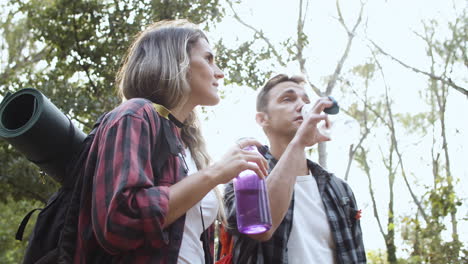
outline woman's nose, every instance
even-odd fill
[[[215,67],[215,78],[218,79],[224,78],[224,74],[221,70],[216,64]]]

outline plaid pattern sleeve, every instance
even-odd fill
[[[294,198],[292,199],[291,204],[282,222],[278,227],[270,240],[264,242],[260,242],[250,238],[246,235],[237,232],[236,208],[234,191],[232,181],[225,186],[225,194],[224,196],[229,227],[228,230],[233,236],[234,240],[233,255],[233,263],[252,264],[278,264],[287,263],[287,244],[292,225]],[[269,164],[269,171],[273,169],[277,162],[268,151],[267,147],[264,147],[259,150],[265,157]]]
[[[74,263],[94,263],[88,259],[93,255],[94,248],[98,245],[108,253],[114,256],[113,263],[176,263],[181,242],[185,218],[181,217],[167,228],[162,228],[168,211],[169,191],[170,186],[181,179],[180,160],[174,155],[170,155],[159,175],[154,171],[155,160],[163,149],[155,150],[155,141],[163,119],[155,112],[152,105],[149,101],[141,99],[134,99],[126,102],[108,114],[97,132],[86,164],[85,173],[93,175],[92,197],[80,211],[78,248]],[[171,132],[178,135],[174,125]],[[78,256],[80,251],[83,256]]]
[[[168,208],[169,186],[153,186],[153,172],[151,164],[150,131],[148,124],[139,117],[127,115],[120,118],[111,126],[105,129],[99,139],[101,146],[98,151],[98,157],[94,182],[92,218],[96,236],[100,244],[109,252],[118,252],[122,250],[132,250],[142,246],[146,240],[153,247],[160,247],[167,242],[167,234],[163,232],[162,227]]]

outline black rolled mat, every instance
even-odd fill
[[[65,176],[67,163],[80,148],[86,136],[82,131],[74,126],[70,119],[66,116],[44,95],[39,90],[31,88],[26,88],[6,96],[0,104],[0,137],[6,140],[29,160],[37,165],[46,173],[62,184]]]

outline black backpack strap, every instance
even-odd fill
[[[207,232],[204,221],[203,214],[202,206],[200,204],[200,213],[203,231],[200,239],[202,242],[204,252],[205,264],[213,264],[213,259],[210,246],[209,244],[209,240]]]
[[[349,204],[350,199],[346,192],[345,191],[342,183],[340,182],[339,181],[336,176],[332,175],[331,175],[330,179],[330,183],[332,188],[335,193],[335,194],[339,200],[339,204],[343,207],[344,207]]]
[[[16,233],[16,237],[15,235],[16,240],[22,241],[24,232],[25,229],[29,220],[33,213],[39,210],[41,210],[44,208],[37,208],[32,210],[23,218],[23,219]]]
[[[347,193],[344,189],[342,182],[340,182],[336,176],[332,175],[330,178],[330,183],[333,190],[339,201],[340,206],[342,207],[345,214],[348,225],[352,228],[355,226],[355,221],[357,218],[360,211],[355,208],[351,202],[351,199]]]

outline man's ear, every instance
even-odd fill
[[[256,120],[257,124],[261,126],[263,128],[264,128],[269,125],[268,124],[269,119],[267,114],[264,112],[257,112],[256,115]]]

